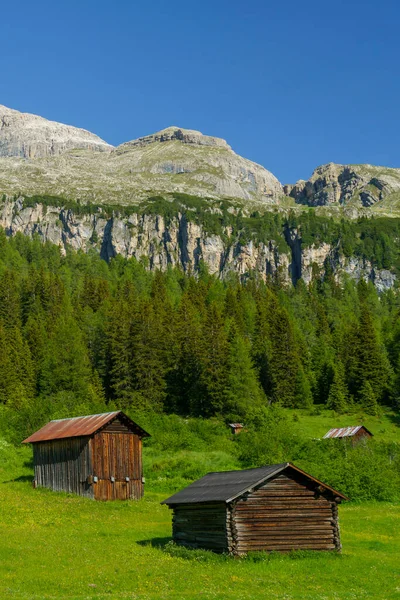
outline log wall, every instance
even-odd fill
[[[204,548],[212,550],[216,552],[231,552],[233,548],[230,523],[230,514],[227,510],[226,503],[203,503],[176,505],[172,507],[174,512],[172,524],[173,534],[173,540],[178,544],[193,548]]]
[[[55,491],[63,491],[89,497],[93,497],[93,489],[87,482],[87,477],[92,472],[89,440],[86,438],[78,437],[41,442],[33,444],[35,479],[36,485],[49,488]]]
[[[232,526],[233,552],[239,554],[257,550],[272,551],[288,551],[298,549],[325,550],[340,550],[337,503],[331,493],[321,492],[316,483],[296,474],[293,478],[282,474],[251,493],[247,494],[232,505],[230,509]]]

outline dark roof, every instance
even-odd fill
[[[253,469],[221,472],[213,472],[208,474],[162,502],[162,504],[172,505],[193,503],[216,502],[229,502],[239,497],[253,488],[263,483],[288,468],[293,469],[321,485],[343,499],[347,499],[344,495],[299,469],[290,463],[281,463]]]
[[[374,436],[365,426],[361,425],[359,426],[355,426],[340,428],[332,428],[324,435],[323,439],[330,438],[335,438],[352,437],[362,429],[364,429],[369,435]]]
[[[57,439],[85,436],[90,436],[114,420],[118,417],[135,433],[141,437],[149,437],[149,434],[140,427],[126,415],[121,411],[115,411],[113,412],[56,420],[51,421],[39,430],[24,440],[22,443],[32,443]]]

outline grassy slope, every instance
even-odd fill
[[[320,414],[312,414],[308,411],[294,410],[287,409],[286,413],[290,416],[298,423],[299,436],[310,439],[317,438],[322,438],[327,431],[334,427],[346,427],[350,426],[363,425],[374,434],[375,438],[389,441],[400,442],[400,417],[389,411],[378,417],[370,416],[360,413],[356,413],[348,415],[337,415],[334,411],[322,410]]]
[[[386,503],[342,505],[340,511],[343,552],[341,556],[311,553],[293,556],[261,556],[238,559],[215,556],[206,552],[190,552],[168,547],[171,533],[170,511],[158,503],[168,495],[168,477],[163,483],[164,493],[155,492],[161,482],[153,480],[144,500],[137,502],[96,503],[87,499],[31,488],[32,471],[30,463],[31,451],[27,447],[16,452],[12,447],[0,448],[0,598],[38,599],[43,598],[102,598],[179,599],[202,598],[228,599],[265,598],[267,589],[269,598],[292,599],[314,598],[325,599],[400,598],[400,575],[398,564],[400,549],[400,506]],[[319,437],[333,424],[357,423],[355,416],[333,418],[331,413],[312,416],[295,411],[300,434],[306,437]],[[399,440],[399,432],[390,413],[384,417],[367,419],[365,423],[377,435]],[[208,468],[232,468],[231,457],[215,451],[203,456]],[[149,467],[152,460],[162,460],[148,447],[146,461]],[[183,452],[176,456],[176,461],[183,460]]]

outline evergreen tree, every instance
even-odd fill
[[[359,402],[367,414],[374,415],[378,414],[379,407],[377,402],[376,397],[371,384],[367,379],[363,383],[359,393]]]
[[[326,403],[328,408],[334,410],[339,413],[345,413],[348,407],[348,390],[345,381],[344,368],[342,363],[339,360],[333,367],[333,379],[329,391],[329,395]]]
[[[233,331],[229,351],[229,357],[227,387],[227,405],[226,410],[230,415],[233,420],[240,419],[245,419],[246,415],[251,411],[258,408],[264,404],[263,394],[251,356],[251,347],[249,341],[241,336],[237,331]]]
[[[163,409],[166,397],[166,383],[167,365],[164,352],[165,350],[162,325],[156,315],[151,302],[146,300],[139,306],[132,325],[132,376],[134,391],[131,406],[142,409],[159,411]]]
[[[383,398],[389,387],[389,382],[391,375],[389,366],[385,351],[382,345],[380,345],[378,339],[373,323],[371,314],[365,304],[362,304],[360,314],[357,345],[356,347],[357,357],[356,369],[354,375],[354,384],[357,390],[361,390],[365,379],[370,383],[376,400]]]
[[[203,334],[205,342],[204,349],[205,353],[201,358],[202,371],[201,374],[201,382],[206,391],[206,396],[202,404],[199,408],[203,416],[210,416],[216,414],[222,414],[226,411],[227,401],[228,350],[228,342],[223,320],[222,316],[215,303],[211,303],[208,308],[203,330]]]

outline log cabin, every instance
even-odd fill
[[[300,549],[334,551],[340,551],[341,547],[338,517],[338,504],[347,497],[288,462],[247,470],[210,473],[162,502],[173,511],[172,525],[174,543],[192,548],[201,548],[238,555],[253,551],[287,551]]]
[[[332,428],[324,435],[323,439],[350,439],[353,444],[356,444],[357,442],[371,438],[373,435],[364,425],[360,425],[358,426],[354,426],[339,428]]]
[[[150,435],[121,411],[51,421],[22,442],[33,444],[34,487],[46,487],[56,491],[64,491],[99,500],[113,500],[138,499],[143,496],[142,439]]]

